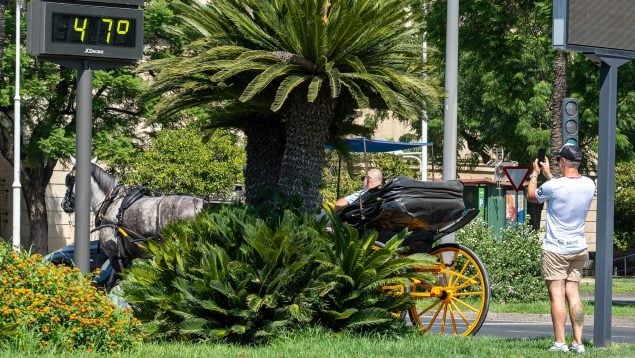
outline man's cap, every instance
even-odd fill
[[[580,149],[576,146],[570,143],[565,143],[560,149],[557,155],[557,156],[562,157],[570,161],[575,162],[581,162],[582,158],[582,153]]]

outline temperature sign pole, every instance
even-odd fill
[[[27,51],[32,55],[44,60],[77,70],[78,84],[76,102],[76,164],[75,247],[75,263],[82,273],[89,273],[90,211],[90,190],[92,142],[92,87],[93,69],[109,69],[133,64],[143,56],[143,0],[94,0],[90,1],[52,0],[31,0],[28,7],[27,38]]]

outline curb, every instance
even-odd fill
[[[511,321],[519,323],[526,322],[551,323],[551,314],[529,314],[507,313],[499,313],[489,312],[485,321]],[[635,327],[635,319],[631,317],[612,317],[611,322],[611,327]],[[585,319],[585,325],[594,325],[594,316],[587,316]]]

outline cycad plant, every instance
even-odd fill
[[[269,337],[279,329],[291,326],[311,318],[311,297],[303,294],[307,278],[313,273],[324,246],[323,238],[307,224],[307,217],[287,212],[276,218],[273,227],[247,208],[224,208],[218,213],[205,212],[192,221],[172,224],[163,231],[164,241],[161,245],[150,242],[146,246],[153,259],[142,261],[136,261],[122,284],[127,302],[139,308],[139,318],[149,323],[150,331],[160,337],[190,339],[222,339],[241,342],[255,342]]]
[[[313,216],[285,211],[265,218],[251,209],[240,207],[228,207],[216,212],[204,212],[192,221],[171,224],[163,231],[163,244],[147,243],[150,259],[135,261],[122,283],[126,300],[137,308],[137,314],[155,338],[192,340],[196,339],[256,343],[264,341],[284,329],[290,329],[304,325],[319,324],[335,330],[350,329],[361,331],[375,330],[386,331],[399,324],[398,318],[390,313],[405,310],[411,302],[407,296],[385,292],[383,286],[404,284],[410,276],[421,276],[412,269],[428,263],[428,257],[402,257],[398,255],[401,237],[392,240],[381,250],[373,250],[374,233],[360,237],[354,230],[329,213],[332,223],[316,220]]]
[[[370,108],[391,110],[394,115],[404,120],[416,120],[427,103],[435,102],[439,96],[431,77],[424,77],[425,73],[417,34],[422,12],[412,6],[416,1],[390,0],[237,0],[209,1],[183,0],[174,7],[186,26],[178,33],[192,41],[182,56],[152,62],[149,67],[159,73],[152,94],[163,95],[158,107],[160,117],[171,118],[176,113],[193,106],[206,106],[211,113],[212,126],[230,126],[243,128],[248,137],[246,182],[248,202],[255,204],[272,198],[255,193],[271,187],[290,197],[299,196],[310,211],[317,208],[325,144],[333,128],[344,129],[355,109]]]
[[[401,245],[408,232],[404,231],[395,236],[384,244],[377,242],[378,235],[377,231],[366,231],[362,235],[354,228],[342,222],[330,211],[331,233],[331,248],[328,252],[329,256],[322,264],[331,269],[319,279],[331,283],[331,290],[321,297],[317,315],[319,321],[324,325],[334,330],[345,329],[360,331],[374,330],[379,331],[390,331],[402,325],[405,321],[396,319],[414,303],[407,294],[408,287],[410,280],[429,280],[433,277],[427,273],[415,269],[424,266],[429,266],[437,260],[426,253],[403,255]]]

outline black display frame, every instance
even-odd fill
[[[143,58],[143,30],[144,26],[143,19],[143,11],[139,8],[129,4],[123,4],[99,2],[95,3],[85,2],[72,2],[32,0],[29,4],[27,30],[27,51],[33,55],[58,62],[70,59],[87,59],[100,62],[134,62]],[[82,16],[135,19],[135,47],[125,47],[106,45],[56,42],[52,42],[53,20],[53,13],[59,13]]]
[[[633,29],[632,22],[628,21],[621,16],[613,16],[609,19],[603,18],[590,18],[584,23],[580,23],[583,19],[572,19],[570,5],[577,0],[553,0],[553,28],[552,47],[557,50],[574,51],[595,56],[628,59],[635,59],[635,38],[628,48],[621,48],[612,41],[612,36],[619,36],[619,29]],[[612,0],[610,1],[596,2],[592,4],[605,7],[609,14],[620,11],[616,4],[631,6],[630,10],[635,9],[635,0]],[[604,29],[600,34],[592,29]],[[583,34],[579,32],[581,29],[587,33]],[[571,31],[578,31],[572,34]]]

